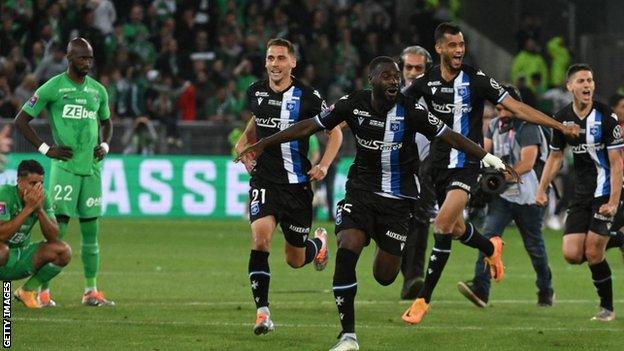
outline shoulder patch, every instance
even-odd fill
[[[501,89],[501,86],[492,78],[490,78],[490,84],[494,89],[499,90]]]
[[[35,92],[27,102],[26,105],[29,107],[33,108],[37,102],[39,97],[38,96]]]
[[[429,111],[428,116],[428,120],[430,124],[439,127],[441,127],[443,123],[441,120],[431,113]]]
[[[620,140],[622,137],[622,128],[620,125],[616,125],[613,130],[612,134],[614,139],[616,140]]]

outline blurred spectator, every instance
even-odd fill
[[[17,112],[18,107],[14,99],[6,77],[6,76],[0,74],[0,117],[5,118],[11,118],[15,116]]]
[[[566,73],[571,61],[571,56],[569,51],[566,46],[562,37],[556,36],[549,40],[546,45],[547,51],[551,59],[550,78],[550,87],[558,87],[565,83],[566,79]]]
[[[44,56],[43,60],[37,66],[34,73],[37,78],[38,82],[43,83],[52,77],[56,75],[65,71],[68,65],[64,50],[62,48],[59,43],[53,43],[51,46],[51,55],[47,56]]]
[[[125,39],[128,43],[132,43],[141,33],[146,37],[150,34],[147,28],[143,22],[144,12],[144,8],[139,4],[135,3],[131,8],[130,13],[130,21],[123,25],[123,34]]]
[[[27,74],[24,78],[21,84],[15,89],[14,96],[15,101],[17,106],[22,106],[34,93],[37,87],[37,80],[35,74]]]
[[[109,0],[92,0],[93,7],[94,13],[94,26],[105,36],[111,33],[113,29],[113,25],[117,18],[117,14],[114,4]]]
[[[572,95],[567,89],[565,80],[560,86],[554,87],[546,91],[541,97],[543,101],[547,103],[546,105],[546,110],[549,114],[553,114],[572,102]]]
[[[526,79],[526,86],[534,90],[535,91],[537,87],[533,86],[532,80],[530,80],[533,74],[539,74],[541,83],[540,88],[544,89],[548,80],[548,68],[544,59],[539,53],[539,49],[535,40],[530,38],[525,41],[523,49],[514,57],[511,69],[511,78],[514,85],[520,85],[519,81],[522,76]]]
[[[122,144],[124,145],[123,154],[127,155],[131,154],[147,156],[155,154],[158,137],[157,133],[151,121],[145,117],[137,117],[132,123],[131,128],[128,128],[122,138]]]
[[[7,154],[8,155],[11,149],[12,143],[13,145],[13,140],[11,136],[12,134],[12,124],[8,123],[0,131],[0,173],[5,171],[8,160]]]
[[[541,32],[541,18],[532,14],[528,13],[522,13],[520,20],[520,28],[516,34],[516,41],[518,50],[522,50],[525,46],[527,40],[531,39],[535,41],[539,41]]]
[[[624,126],[624,95],[616,94],[609,99],[609,104],[613,111],[616,115],[618,119],[619,124]]]
[[[76,36],[84,37],[91,45],[93,49],[94,61],[94,65],[91,72],[98,72],[106,66],[106,53],[105,38],[101,31],[95,25],[94,19],[95,13],[91,8],[87,7],[81,12],[81,25]]]

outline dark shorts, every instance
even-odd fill
[[[413,205],[411,200],[405,200],[388,198],[369,192],[358,190],[351,190],[346,193],[345,199],[339,202],[337,207],[335,232],[351,229],[358,229],[363,231],[367,238],[365,246],[369,245],[371,238],[376,242],[379,248],[395,256],[401,256],[409,231],[409,223]]]
[[[600,235],[608,236],[612,225],[614,221],[614,217],[608,217],[601,215],[598,211],[601,205],[608,202],[610,196],[604,196],[596,198],[589,196],[585,198],[577,198],[573,199],[567,211],[567,217],[565,225],[564,235],[575,233],[586,233],[592,231]],[[621,216],[622,206],[621,202],[617,213],[615,217]]]
[[[268,216],[274,216],[281,228],[287,242],[296,247],[305,247],[305,243],[310,232],[313,215],[313,208],[312,206],[313,194],[309,183],[295,184],[276,184],[252,179],[250,183],[250,188],[249,192],[250,200],[249,206],[250,222]]]
[[[432,179],[434,186],[436,198],[439,206],[442,206],[448,192],[449,191],[455,189],[461,189],[470,195],[475,190],[478,183],[479,173],[480,169],[478,163],[464,168],[449,169],[439,168],[432,168]]]

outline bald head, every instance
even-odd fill
[[[77,50],[78,48],[90,50],[92,51],[92,48],[90,44],[86,39],[79,37],[73,39],[68,43],[67,48],[67,52],[69,53],[73,51],[71,50]]]
[[[69,65],[68,70],[69,68],[70,73],[77,75],[79,77],[83,77],[87,75],[93,62],[93,49],[87,40],[79,37],[71,40],[68,44],[67,49],[67,58]]]

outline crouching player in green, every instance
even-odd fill
[[[71,249],[67,244],[59,240],[59,228],[56,222],[50,198],[44,194],[43,185],[44,169],[36,160],[26,160],[19,163],[18,170],[17,185],[0,185],[0,279],[6,281],[22,279],[30,276],[23,286],[15,290],[15,298],[30,308],[41,308],[37,291],[42,284],[46,283],[58,274],[69,263],[71,256]],[[38,221],[45,240],[37,243],[31,242],[31,230]]]

